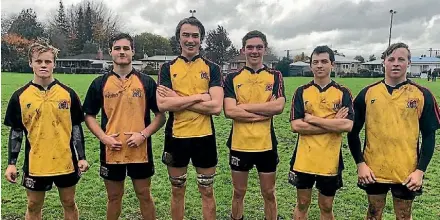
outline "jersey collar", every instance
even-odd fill
[[[247,66],[242,67],[247,70],[252,74],[259,74],[261,72],[265,70],[268,71],[268,67],[267,66],[263,64],[263,66],[259,69],[256,71],[253,69]]]
[[[187,60],[189,59],[181,55],[179,55],[179,58],[183,59],[185,62],[193,62],[197,60],[199,58],[201,58],[200,54],[199,54],[195,56],[190,60]]]
[[[309,83],[314,86],[321,92],[323,92],[330,88],[331,86],[335,85],[335,81],[333,80],[329,81],[331,82],[329,83],[324,87],[323,88],[319,85],[314,82],[314,80],[313,80]]]
[[[30,84],[38,88],[39,90],[44,91],[50,90],[53,85],[54,87],[54,85],[59,83],[60,82],[56,79],[54,79],[54,81],[49,84],[47,88],[48,89],[44,89],[44,87],[40,85],[35,83],[32,81],[30,81]]]
[[[127,74],[125,78],[129,78],[130,76],[136,72],[136,71],[133,67],[131,71],[129,74]],[[120,78],[120,76],[112,70],[110,73],[115,76],[119,78]]]

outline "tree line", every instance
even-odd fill
[[[55,15],[51,16],[44,22],[40,22],[36,13],[32,8],[22,9],[20,13],[9,15],[2,15],[1,20],[2,25],[1,30],[1,65],[2,71],[23,72],[29,71],[27,56],[27,50],[30,44],[39,41],[45,41],[60,49],[59,57],[61,58],[81,54],[97,54],[97,50],[107,51],[108,45],[108,41],[110,37],[117,33],[123,32],[124,23],[117,13],[108,8],[104,3],[88,0],[66,7],[61,0]],[[174,36],[168,38],[152,33],[144,32],[142,33],[133,35],[135,52],[134,59],[138,59],[143,58],[145,53],[149,56],[160,55],[180,55],[180,48],[179,44]],[[239,54],[239,51],[232,43],[225,28],[221,26],[217,26],[216,28],[207,32],[204,46],[201,51],[204,56],[220,65],[221,65]]]

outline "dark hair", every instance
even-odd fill
[[[200,38],[202,42],[205,36],[205,29],[203,25],[196,17],[192,16],[191,17],[185,18],[181,20],[178,24],[176,28],[175,36],[177,41],[179,42],[180,38],[180,34],[181,28],[184,24],[188,24],[199,27],[200,37]]]
[[[109,42],[109,48],[111,52],[113,46],[115,42],[122,39],[126,39],[130,41],[130,45],[133,51],[134,49],[134,41],[132,37],[128,34],[124,33],[121,33],[117,34],[111,37],[110,41]]]
[[[317,54],[327,53],[329,54],[329,58],[332,64],[335,60],[335,56],[334,51],[327,46],[328,45],[324,45],[322,46],[317,46],[313,51],[311,54],[310,59],[310,65],[312,65],[312,58],[313,54],[319,55]]]
[[[248,32],[242,39],[242,47],[245,47],[247,39],[248,40],[254,38],[260,38],[264,43],[264,45],[267,49],[267,44],[268,46],[266,35],[261,32],[257,30],[255,30]]]
[[[407,44],[399,42],[400,43],[395,43],[390,45],[382,54],[381,59],[383,59],[383,60],[388,56],[393,53],[396,49],[401,48],[403,48],[407,50],[408,52],[408,60],[411,60],[411,53],[409,49]]]

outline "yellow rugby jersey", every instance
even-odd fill
[[[271,97],[275,96],[276,98],[285,97],[284,92],[284,88],[282,76],[279,71],[270,70],[265,66],[257,71],[256,71],[246,66],[239,71],[228,75],[225,81],[225,98],[231,98],[236,99],[237,104],[253,104],[264,103],[270,101]],[[233,121],[233,124],[229,139],[227,143],[228,147],[235,151],[250,152],[261,152],[276,149],[277,142],[273,126],[272,118],[264,121],[248,123],[248,122]]]
[[[376,181],[380,183],[402,183],[411,173],[415,171],[419,158],[419,133],[434,131],[440,127],[440,121],[439,110],[433,95],[427,89],[408,80],[394,87],[388,86],[383,80],[363,89],[358,95],[355,100],[356,126],[362,127],[365,121],[365,143],[363,154],[364,159],[366,163],[372,170],[376,177]]]
[[[112,72],[102,75],[95,79],[90,86],[84,102],[84,112],[89,115],[97,115],[102,109],[101,127],[107,135],[120,133],[115,139],[122,142],[122,147],[120,151],[115,151],[101,143],[101,153],[100,157],[101,161],[110,164],[121,164],[153,162],[151,139],[150,137],[138,147],[129,147],[126,142],[130,135],[124,135],[124,132],[139,132],[145,129],[151,123],[150,114],[150,110],[154,112],[158,112],[155,93],[156,93],[156,82],[150,77],[133,69],[123,81],[118,74]]]
[[[158,84],[165,86],[173,90],[181,96],[189,96],[199,94],[208,93],[210,88],[216,86],[222,86],[220,67],[212,62],[198,55],[191,60],[189,60],[182,56],[177,57],[176,59],[162,65],[159,74],[159,80]],[[169,112],[169,118],[167,122],[165,130],[167,134],[171,135],[176,138],[182,138],[201,137],[215,134],[214,133],[214,129],[211,115],[206,115],[187,110],[176,112]]]
[[[341,152],[342,138],[342,133],[326,133],[317,135],[303,135],[299,134],[294,152],[291,161],[294,171],[318,175],[329,176],[334,176],[340,173],[344,169]],[[316,84],[313,81],[298,88],[293,96],[290,120],[303,119],[306,113],[322,118],[329,119],[333,119],[338,111],[343,107],[348,107],[349,110],[347,118],[351,120],[354,118],[353,109],[352,97],[349,89],[340,85],[333,81],[323,88]]]
[[[75,125],[80,125],[84,118],[79,98],[72,89],[56,80],[50,84],[46,90],[40,85],[30,82],[15,92],[12,96],[6,112],[4,124],[14,129],[24,130],[26,136],[25,149],[25,158],[23,170],[31,176],[54,176],[68,174],[74,172],[77,168],[77,159],[72,142],[72,127]]]

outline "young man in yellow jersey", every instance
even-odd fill
[[[227,144],[230,149],[230,155],[229,162],[232,172],[232,180],[234,188],[232,203],[232,208],[231,219],[243,219],[244,199],[247,188],[248,178],[248,173],[255,165],[259,175],[261,192],[264,200],[264,208],[265,218],[271,220],[277,219],[277,206],[275,192],[276,168],[278,163],[277,142],[273,125],[273,116],[281,114],[284,108],[285,102],[284,88],[282,74],[278,71],[272,70],[263,64],[263,57],[266,53],[268,43],[265,35],[259,31],[254,30],[246,34],[242,40],[242,52],[246,58],[246,65],[240,70],[227,76],[225,82],[225,97],[224,104],[226,117],[233,119],[233,123],[230,136]]]
[[[388,191],[392,191],[394,210],[397,219],[412,219],[411,213],[412,203],[415,197],[422,194],[423,177],[434,151],[435,141],[435,130],[440,127],[440,120],[439,109],[433,94],[427,89],[407,79],[407,69],[410,63],[411,54],[406,43],[396,43],[389,46],[382,56],[385,72],[385,79],[368,86],[359,93],[354,102],[355,120],[352,132],[348,136],[349,146],[358,168],[358,186],[367,192],[369,206],[366,219],[381,219]],[[359,134],[365,124],[365,139],[364,148],[362,153]],[[419,146],[419,134],[423,143]]]
[[[319,191],[318,198],[321,219],[334,219],[333,211],[333,202],[336,192],[342,185],[342,176],[343,164],[341,151],[342,139],[342,133],[350,131],[353,125],[353,117],[352,98],[349,89],[337,83],[330,78],[331,71],[334,66],[335,58],[334,53],[328,46],[317,46],[311,54],[310,65],[315,78],[309,83],[299,87],[296,91],[292,100],[291,119],[291,125],[292,131],[298,133],[298,137],[296,145],[291,161],[291,167],[289,175],[289,182],[297,188],[297,204],[294,210],[294,219],[306,219],[311,201],[312,187],[316,182],[316,187]]]

